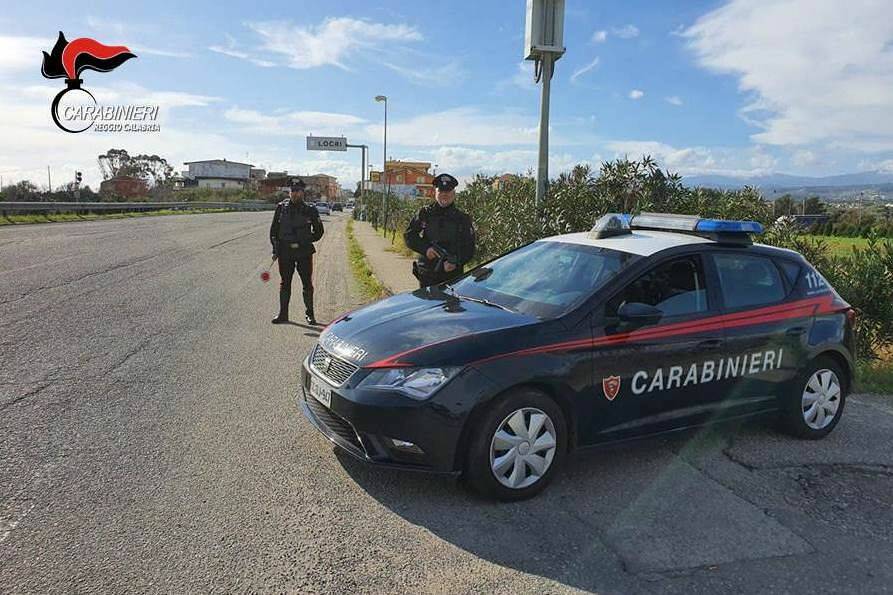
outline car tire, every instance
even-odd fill
[[[473,490],[486,497],[506,501],[522,500],[534,496],[546,488],[563,462],[567,451],[568,432],[564,414],[555,401],[540,391],[527,388],[512,391],[499,398],[490,405],[474,428],[466,458],[464,478]]]
[[[782,405],[781,424],[784,431],[798,438],[815,440],[823,438],[835,428],[843,413],[850,379],[838,363],[827,356],[820,356],[809,363],[793,383]]]

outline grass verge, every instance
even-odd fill
[[[162,210],[142,212],[89,214],[68,213],[48,214],[10,215],[0,218],[0,225],[12,225],[65,222],[86,221],[113,219],[136,218],[141,217],[191,214],[201,214],[230,212],[226,209],[212,209],[182,210],[162,209]]]
[[[856,386],[857,392],[866,393],[893,394],[893,361],[889,360],[876,360],[868,362],[860,362],[857,366],[857,381]]]
[[[347,245],[349,262],[352,273],[359,283],[364,297],[371,300],[378,299],[385,297],[389,294],[387,290],[378,280],[374,275],[367,262],[364,251],[355,237],[353,231],[353,219],[348,219],[346,226]]]
[[[391,248],[388,250],[407,257],[413,257],[417,255],[410,249],[405,244],[402,233],[395,233],[392,237],[391,233],[382,228],[379,228],[375,231],[391,243]]]

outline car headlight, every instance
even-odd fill
[[[428,398],[457,374],[461,368],[457,367],[437,367],[435,368],[395,368],[375,370],[360,382],[359,387],[368,389],[395,390],[417,400],[423,400]]]

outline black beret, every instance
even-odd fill
[[[450,174],[443,173],[436,176],[433,180],[433,184],[435,188],[446,191],[452,190],[458,186],[458,180]]]

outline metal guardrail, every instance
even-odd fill
[[[9,213],[77,213],[100,212],[137,212],[157,210],[180,210],[219,209],[245,211],[274,210],[276,203],[256,202],[49,202],[6,202],[0,201],[0,215],[5,216]]]

